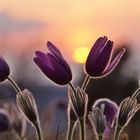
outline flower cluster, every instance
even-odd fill
[[[91,77],[95,79],[104,77],[110,74],[115,68],[118,64],[122,57],[125,51],[125,48],[122,48],[114,58],[112,60],[113,41],[110,40],[105,36],[97,39],[97,40],[91,49],[87,58],[85,65],[85,71],[87,75],[83,84],[81,88],[77,86],[75,86],[71,83],[72,77],[72,73],[70,68],[68,64],[64,59],[61,53],[57,47],[53,44],[49,42],[47,42],[47,46],[50,52],[45,53],[38,51],[35,52],[36,56],[35,55],[34,61],[43,73],[51,80],[57,84],[62,85],[64,85],[69,84],[70,88],[69,89],[68,96],[69,100],[68,113],[68,125],[69,127],[67,136],[67,140],[71,140],[73,132],[74,126],[73,121],[76,125],[77,120],[79,121],[80,125],[80,130],[81,140],[85,140],[85,121],[87,118],[87,114],[88,96],[86,92],[86,88]],[[95,130],[96,128],[98,134],[102,132],[102,136],[104,135],[104,131],[106,130],[113,125],[113,122],[117,115],[116,115],[118,111],[118,108],[116,104],[107,99],[101,99],[100,101],[96,102],[93,106],[93,108],[90,117],[90,121],[93,125],[94,122]],[[102,111],[102,108],[104,108],[104,111]]]
[[[68,64],[63,57],[61,53],[51,42],[47,42],[47,46],[50,52],[49,52],[46,54],[42,52],[38,51],[35,52],[36,56],[33,60],[34,60],[34,61],[45,75],[49,78],[54,82],[60,85],[64,85],[69,83],[71,81],[72,77],[71,69],[70,68]]]
[[[99,140],[109,139],[110,134],[112,129],[115,128],[113,135],[114,140],[118,140],[122,131],[128,124],[132,118],[139,109],[140,105],[137,100],[140,90],[140,88],[130,97],[124,99],[119,106],[114,102],[109,99],[104,98],[96,100],[93,104],[91,112],[87,112],[88,100],[88,94],[86,93],[86,89],[90,79],[99,79],[107,76],[115,69],[122,58],[125,52],[125,48],[123,48],[117,53],[115,57],[112,58],[113,52],[113,41],[110,40],[105,36],[97,39],[90,51],[88,55],[87,59],[85,63],[85,71],[86,77],[81,87],[72,83],[72,77],[73,77],[71,69],[68,63],[64,58],[60,51],[55,45],[48,41],[46,45],[49,51],[46,53],[39,51],[35,51],[35,57],[32,59],[35,63],[48,79],[59,85],[69,85],[68,92],[68,108],[67,112],[68,118],[68,123],[67,140],[73,140],[73,133],[75,129],[77,124],[79,124],[80,132],[80,140],[86,140],[86,124],[87,126],[89,121],[97,138]],[[0,56],[0,82],[4,81],[7,79],[10,83],[15,89],[17,93],[16,96],[17,105],[21,112],[28,122],[32,124],[35,128],[37,132],[38,139],[41,140],[43,139],[41,131],[39,117],[35,100],[31,92],[27,90],[21,90],[16,83],[10,76],[10,69],[8,65],[4,59]],[[9,124],[7,120],[7,115],[0,112],[0,125],[1,123],[0,131],[3,131],[9,127]]]

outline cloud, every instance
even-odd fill
[[[2,12],[4,13],[0,13],[0,34],[5,33],[6,33],[14,31],[27,31],[37,29],[39,29],[45,26],[46,23],[36,20],[22,20],[12,16],[12,15]]]

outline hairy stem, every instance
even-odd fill
[[[80,118],[79,120],[80,126],[80,140],[85,140],[85,119],[84,118]]]
[[[122,132],[122,127],[118,125],[115,131],[114,138],[114,140],[119,140],[121,132]]]
[[[68,128],[66,140],[73,140],[74,127],[75,123],[76,122],[71,121],[67,122],[69,123],[68,126]]]
[[[98,137],[99,140],[103,140],[103,134],[100,134]]]
[[[21,90],[14,80],[10,77],[7,78],[10,83],[14,89],[15,89],[18,94],[19,92],[20,94]]]
[[[76,92],[75,89],[74,85],[70,82],[69,84],[73,92]]]
[[[42,130],[41,129],[40,122],[38,121],[37,120],[34,124],[36,130],[37,138],[39,140],[43,140]]]
[[[81,89],[84,91],[86,91],[87,86],[90,80],[90,76],[88,75],[86,75],[86,77],[82,85]]]

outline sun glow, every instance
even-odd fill
[[[76,48],[73,54],[74,60],[79,63],[84,63],[85,62],[87,57],[90,50],[88,47],[80,47]]]

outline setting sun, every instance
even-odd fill
[[[87,57],[90,50],[88,47],[78,47],[80,48],[76,48],[73,54],[74,60],[79,63],[84,63],[85,62]]]

